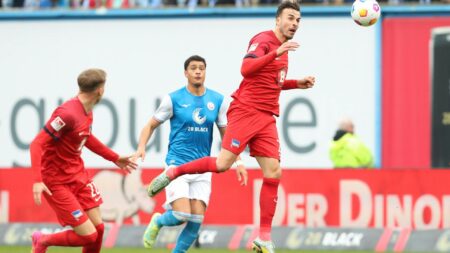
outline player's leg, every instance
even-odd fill
[[[98,253],[100,252],[103,240],[104,226],[99,206],[103,203],[100,193],[98,189],[91,179],[90,181],[81,188],[76,192],[76,196],[80,204],[85,211],[89,219],[94,226],[97,233],[97,238],[95,242],[84,246],[82,252],[85,253]]]
[[[187,221],[190,216],[189,188],[189,184],[186,177],[180,177],[171,182],[166,189],[166,201],[164,207],[167,211],[161,215],[160,213],[154,213],[151,220],[146,229],[143,236],[143,243],[146,248],[152,248],[156,242],[157,236],[160,230],[164,226],[174,226],[179,225]]]
[[[160,230],[163,226],[176,226],[181,224],[185,222],[190,218],[190,214],[189,199],[187,198],[176,199],[172,204],[172,209],[168,209],[167,211],[162,214],[158,213],[154,213],[144,233],[143,238],[143,243],[146,248],[152,248],[156,242],[156,240]]]
[[[94,243],[87,245],[83,247],[82,253],[98,253],[100,252],[103,240],[104,230],[104,224],[102,220],[101,215],[100,209],[99,207],[95,207],[88,210],[86,212],[89,218],[95,227],[96,230],[98,234],[97,239]]]
[[[56,233],[50,234],[43,234],[39,231],[32,233],[32,253],[42,253],[46,252],[47,247],[52,246],[64,246],[73,247],[82,246],[94,243],[96,241],[98,234],[94,226],[90,220],[87,220],[82,224],[73,228],[73,230],[68,230]]]
[[[176,247],[174,248],[173,253],[182,253],[186,252],[191,246],[196,239],[197,239],[200,228],[203,221],[204,215],[206,209],[206,205],[202,200],[191,200],[191,205],[192,213],[187,222],[186,225],[181,232],[178,238],[176,243]]]
[[[182,253],[186,252],[197,238],[201,225],[203,221],[205,211],[208,204],[211,192],[211,175],[203,174],[196,177],[190,185],[190,200],[191,216],[179,236],[177,240],[176,246],[173,253]]]
[[[97,239],[98,233],[95,227],[77,198],[71,189],[78,188],[73,185],[63,185],[51,186],[52,196],[48,196],[45,192],[44,196],[49,204],[55,212],[62,226],[70,226],[74,229],[52,234],[43,234],[39,232],[34,232],[32,236],[33,252],[45,252],[46,248],[50,246],[68,246],[72,247],[79,246],[83,246],[94,243]]]
[[[199,174],[207,172],[213,172],[218,173],[223,172],[229,169],[238,156],[245,148],[248,142],[258,130],[260,126],[258,124],[259,119],[257,117],[253,117],[255,114],[251,112],[240,110],[233,110],[228,113],[228,125],[222,141],[222,147],[218,157],[204,157],[168,170],[158,176],[149,184],[148,191],[149,196],[153,197],[168,185],[170,181],[182,175],[189,174]]]
[[[222,148],[217,158],[213,157],[204,157],[182,165],[169,169],[166,173],[168,177],[172,180],[182,175],[189,174],[200,174],[208,172],[213,172],[218,173],[227,171],[233,164],[241,151],[236,154],[226,149]]]
[[[275,121],[273,117],[268,117],[264,120],[267,124],[255,137],[249,144],[250,148],[250,154],[256,158],[263,172],[263,182],[260,194],[260,221],[259,238],[254,241],[254,244],[256,251],[263,252],[274,252],[274,247],[271,241],[271,232],[273,216],[274,216],[278,197],[278,187],[281,175],[279,144]]]
[[[278,197],[278,188],[280,180],[281,172],[280,164],[278,159],[266,157],[255,157],[262,169],[264,178],[259,197],[260,211],[260,220],[259,237],[253,241],[253,248],[256,252],[267,253],[273,253],[275,247],[271,239],[272,221],[275,213]]]
[[[153,197],[166,187],[171,181],[177,178],[182,175],[191,174],[200,174],[208,172],[214,172],[219,173],[228,170],[233,164],[236,159],[238,154],[233,153],[223,148],[222,148],[217,158],[213,157],[204,157],[193,161],[168,170],[162,173],[152,180],[148,187],[148,193],[150,197]]]
[[[281,172],[279,161],[277,159],[265,157],[256,157],[257,160],[263,171],[264,176],[260,194],[260,222],[260,231],[259,235],[261,239],[266,240],[271,240],[271,235],[272,220],[275,213],[278,196],[278,188],[280,180]]]

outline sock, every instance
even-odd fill
[[[166,172],[167,176],[172,180],[182,175],[189,174],[199,174],[207,172],[211,172],[220,173],[217,169],[216,161],[216,157],[205,157],[198,159],[185,164],[181,165],[177,167],[171,168]]]
[[[271,236],[272,220],[275,213],[278,196],[277,195],[280,179],[270,178],[264,178],[260,194],[260,228],[259,235],[260,239],[266,241],[271,240]]]
[[[157,219],[157,225],[161,227],[162,226],[174,226],[179,225],[185,222],[190,218],[190,214],[175,211],[171,210],[168,210]]]
[[[172,252],[173,253],[183,253],[187,252],[190,247],[197,238],[203,219],[203,215],[192,215],[193,219],[187,222],[186,226],[184,228],[177,239],[176,246]]]
[[[102,245],[104,230],[104,224],[102,223],[98,225],[97,224],[96,229],[98,234],[97,239],[95,242],[95,243],[84,246],[82,250],[82,253],[100,253],[100,250]]]
[[[40,243],[45,246],[72,246],[74,247],[79,246],[83,246],[94,243],[97,239],[98,235],[97,231],[89,235],[82,236],[77,234],[72,230],[67,230],[58,233],[43,235],[40,240]]]

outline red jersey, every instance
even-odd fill
[[[274,59],[269,63],[251,75],[246,77],[242,80],[238,89],[231,96],[240,103],[246,106],[271,113],[277,116],[279,115],[279,98],[288,70],[288,54],[287,52],[277,58],[275,51],[283,44],[278,39],[273,31],[271,30],[257,34],[250,40],[246,56],[243,58],[259,58],[272,52]]]
[[[92,112],[86,113],[80,100],[76,96],[61,105],[53,112],[51,117],[45,125],[44,129],[53,139],[53,141],[43,146],[41,164],[42,162],[42,176],[46,184],[55,184],[68,183],[77,180],[87,180],[88,176],[87,172],[84,168],[84,163],[80,156],[83,147],[91,133],[91,128],[93,120],[93,116]]]

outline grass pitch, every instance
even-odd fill
[[[115,248],[109,249],[103,248],[101,252],[104,253],[169,253],[172,251],[168,249],[156,249],[134,248]],[[197,249],[193,248],[188,251],[190,253],[230,253],[228,252],[237,253],[250,253],[253,251],[245,250],[239,250],[217,249]],[[0,253],[30,253],[32,247],[20,246],[0,246]],[[56,247],[52,247],[46,252],[51,253],[77,253],[81,252],[81,248],[70,248]],[[323,251],[305,251],[283,250],[277,250],[276,253],[292,253],[296,252],[301,253],[323,253]],[[331,253],[371,253],[366,251],[331,251]]]

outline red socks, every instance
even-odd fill
[[[79,246],[83,246],[89,244],[95,243],[97,239],[98,235],[97,231],[89,235],[81,236],[77,234],[72,230],[68,230],[57,233],[44,235],[40,238],[40,243],[45,246],[70,246],[74,247]]]
[[[103,239],[104,229],[104,224],[102,223],[98,225],[97,224],[96,229],[98,234],[97,239],[95,242],[95,243],[90,244],[83,247],[82,253],[99,253],[101,249]]]
[[[174,168],[169,169],[166,173],[170,180],[173,180],[178,177],[182,175],[189,174],[199,174],[207,172],[213,172],[218,173],[216,162],[216,157],[205,157],[198,159]]]
[[[266,241],[271,240],[271,236],[272,220],[275,213],[277,203],[278,195],[277,195],[280,179],[270,178],[264,178],[260,194],[260,228],[259,235],[260,239]]]

